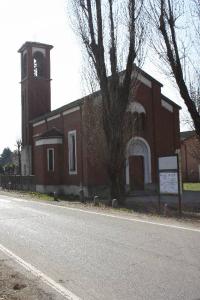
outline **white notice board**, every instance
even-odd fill
[[[159,173],[160,187],[160,193],[163,194],[179,194],[178,183],[178,176],[177,172],[161,172]]]
[[[163,157],[159,157],[158,161],[159,171],[164,170],[178,170],[178,164],[177,155],[173,156],[169,156]]]

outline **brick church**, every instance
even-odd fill
[[[54,47],[50,45],[34,42],[26,42],[18,51],[21,55],[21,95],[22,117],[22,175],[35,175],[36,181],[36,191],[45,193],[56,192],[64,194],[79,194],[81,188],[86,196],[92,195],[98,191],[103,193],[108,186],[108,177],[105,170],[105,165],[101,158],[103,150],[103,143],[99,142],[100,129],[96,128],[99,119],[98,109],[101,105],[101,96],[99,91],[51,111],[51,88],[50,65],[50,50]],[[124,172],[127,192],[134,190],[156,189],[158,183],[157,166],[159,156],[173,155],[178,152],[180,148],[179,125],[179,113],[180,107],[161,93],[162,84],[140,69],[138,77],[138,82],[136,94],[130,101],[127,111],[127,116],[136,118],[137,129],[133,135],[129,137],[126,148]]]

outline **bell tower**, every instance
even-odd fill
[[[31,157],[32,147],[32,132],[30,122],[33,119],[38,117],[51,111],[51,93],[50,62],[50,51],[53,47],[53,46],[41,43],[33,42],[26,42],[18,51],[21,55],[21,98],[22,120],[22,160],[24,157],[24,161],[22,161],[22,171],[23,175],[30,175],[32,172],[31,167],[32,161]]]

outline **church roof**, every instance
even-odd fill
[[[101,91],[99,90],[90,94],[79,99],[69,103],[52,111],[42,115],[30,121],[31,125],[32,124],[39,122],[57,114],[61,113],[69,109],[79,106],[84,103],[84,101],[90,98],[92,99],[92,98],[101,94]],[[148,79],[155,82],[162,87],[163,85],[158,81],[152,77],[147,73],[141,69],[139,69],[141,74]],[[179,109],[181,109],[181,107],[171,100],[162,94],[161,93],[161,98],[162,98],[170,104],[175,107]],[[120,73],[123,74],[124,70]]]
[[[50,129],[45,132],[38,137],[38,139],[50,138],[55,137],[53,138],[58,137],[63,137],[63,134],[55,127],[54,127]]]

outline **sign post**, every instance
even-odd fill
[[[159,157],[158,160],[158,165],[159,185],[159,201],[158,205],[160,210],[161,201],[160,200],[161,194],[170,195],[177,195],[178,197],[178,205],[179,215],[181,216],[182,212],[181,193],[180,179],[179,166],[179,162],[178,155],[174,155],[172,156]]]

